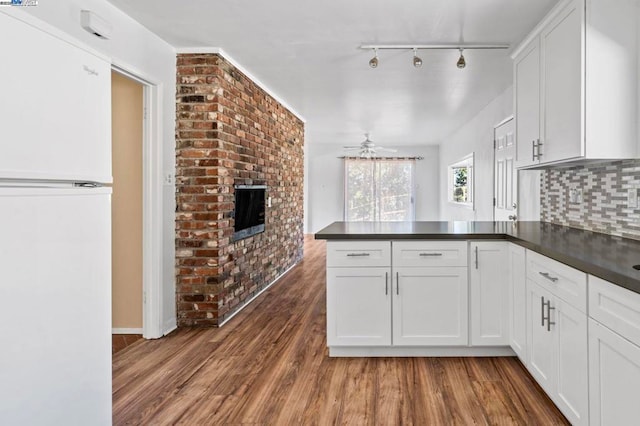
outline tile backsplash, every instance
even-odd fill
[[[578,166],[569,168],[551,169],[543,171],[541,177],[541,220],[547,222],[640,240],[640,207],[630,208],[628,202],[628,191],[640,189],[640,159],[635,159]]]

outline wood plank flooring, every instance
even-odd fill
[[[328,358],[325,334],[325,243],[308,237],[305,241],[305,258],[301,263],[228,323],[220,329],[180,329],[163,339],[138,342],[113,356],[113,422],[117,425],[156,425],[173,424],[196,425],[483,425],[562,425],[569,424],[515,358]]]
[[[121,351],[144,337],[140,334],[112,334],[112,354],[114,354]]]

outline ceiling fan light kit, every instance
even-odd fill
[[[372,141],[370,139],[370,135],[367,133],[365,133],[365,140],[358,146],[344,146],[345,151],[359,151],[358,154],[360,158],[367,159],[376,158],[378,152],[391,152],[389,153],[397,152],[397,150],[378,146]]]
[[[456,64],[459,69],[464,69],[466,66],[466,61],[463,55],[463,50],[465,49],[460,49],[460,56]]]
[[[372,68],[377,68],[378,64],[377,50],[378,49],[374,48],[374,56],[369,62],[369,66]]]
[[[417,50],[415,47],[413,50],[414,54],[413,59],[413,66],[417,68],[421,67],[423,63],[422,59],[421,58],[417,56]]]
[[[423,62],[421,58],[417,56],[417,50],[460,50],[460,56],[455,65],[460,69],[466,68],[466,60],[463,54],[463,50],[486,50],[507,49],[511,46],[508,44],[501,44],[416,44],[412,45],[398,44],[361,44],[360,49],[374,51],[374,57],[370,59],[369,64],[370,68],[377,68],[379,64],[378,50],[413,50],[413,56],[412,63],[414,67],[418,68],[422,66]]]

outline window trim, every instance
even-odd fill
[[[447,167],[447,199],[450,204],[472,210],[475,210],[475,166],[474,162],[475,158],[474,152],[472,152]],[[454,188],[453,175],[453,169],[461,168],[465,167],[469,170],[468,175],[468,180],[467,184],[470,201],[466,202],[455,201],[453,197]]]

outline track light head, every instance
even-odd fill
[[[374,48],[374,56],[369,62],[369,66],[372,68],[377,68],[379,63],[377,55],[377,49]]]
[[[460,56],[456,64],[459,69],[464,69],[466,66],[466,61],[463,55],[463,49],[460,49]]]
[[[417,56],[417,49],[415,48],[412,50],[414,51],[413,62],[413,66],[417,68],[421,67],[423,63],[422,59],[421,58]]]

